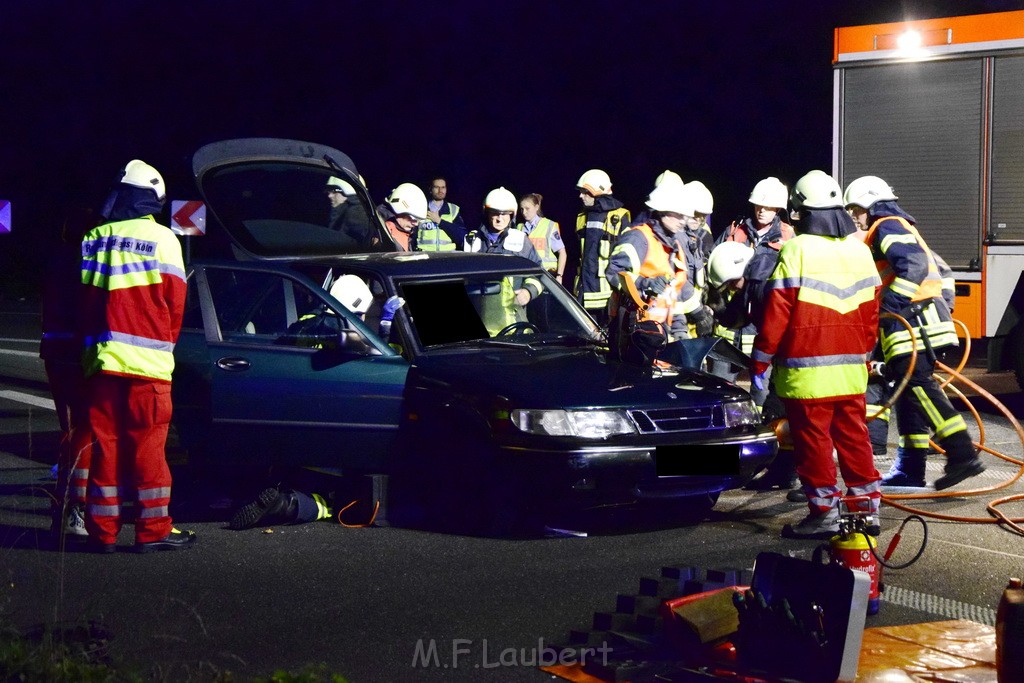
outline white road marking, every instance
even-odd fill
[[[11,338],[6,338],[0,337],[0,342],[11,343],[39,344],[41,340],[37,339]]]
[[[967,549],[994,554],[1000,555],[1017,559],[1024,557],[1024,555],[1017,553],[1009,553],[971,545],[969,545],[952,541],[930,538],[929,542],[943,543]]]
[[[15,391],[6,390],[0,392],[0,399],[5,399],[51,410],[57,410],[52,399],[40,397],[33,395]]]
[[[39,356],[38,352],[21,351],[17,350],[5,349],[0,349],[0,354],[4,354],[17,356],[38,358]]]
[[[990,608],[976,606],[950,599],[923,593],[887,584],[881,595],[881,599],[885,602],[953,619],[964,619],[991,626],[995,626],[995,610]]]

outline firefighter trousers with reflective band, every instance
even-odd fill
[[[808,498],[808,505],[812,515],[824,514],[838,505],[841,493],[838,483],[833,447],[838,455],[839,468],[849,496],[867,496],[869,503],[864,511],[877,514],[881,494],[879,473],[875,467],[865,419],[865,402],[864,395],[811,400],[783,399],[793,442],[797,473]]]
[[[918,353],[914,369],[907,386],[895,404],[898,428],[905,447],[927,449],[929,437],[934,434],[934,439],[946,453],[947,458],[955,462],[975,458],[975,450],[964,419],[955,409],[933,375],[934,364],[925,353]],[[891,377],[904,377],[909,366],[910,356],[908,354],[891,358],[886,365]]]
[[[56,506],[61,507],[68,503],[84,504],[86,500],[86,490],[91,460],[92,436],[89,424],[85,382],[80,362],[70,363],[47,361],[45,365],[48,381],[57,407],[63,433],[58,449],[58,473]]]
[[[114,544],[120,531],[122,500],[136,500],[135,543],[155,542],[164,538],[171,532],[172,522],[168,512],[171,488],[171,476],[165,455],[165,447],[172,411],[170,383],[117,376],[100,373],[88,379],[89,415],[95,439],[87,493],[86,527],[90,536],[100,543]]]

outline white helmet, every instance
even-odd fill
[[[347,197],[356,195],[356,189],[348,182],[336,176],[331,176],[326,183],[326,187],[331,188],[335,188]]]
[[[716,246],[711,252],[708,259],[708,283],[715,288],[722,286],[725,282],[742,277],[746,266],[754,254],[754,250],[746,244],[733,241],[726,241]]]
[[[670,170],[665,170],[657,176],[654,184],[656,188],[666,182],[683,184],[682,178],[676,173]]]
[[[346,274],[341,276],[331,285],[330,294],[352,312],[360,315],[365,314],[373,300],[372,294],[368,286],[359,276],[352,274]]]
[[[155,168],[140,160],[134,159],[124,167],[120,181],[122,183],[137,187],[154,190],[158,200],[163,201],[166,196],[165,184],[161,175]]]
[[[696,212],[707,215],[712,213],[713,209],[713,196],[706,186],[697,180],[686,183],[686,187],[690,189],[693,193],[695,204],[694,208]]]
[[[692,217],[696,211],[697,195],[692,187],[687,184],[667,182],[654,188],[645,203],[651,209],[658,212],[672,212]]]
[[[798,210],[805,207],[818,209],[833,208],[843,208],[842,190],[837,181],[828,174],[820,170],[812,170],[799,179],[795,184],[791,198],[794,207]]]
[[[421,221],[426,219],[428,206],[426,196],[418,186],[412,183],[402,183],[393,190],[384,201],[397,215],[407,214]]]
[[[609,175],[604,171],[600,169],[590,169],[583,174],[577,183],[577,187],[588,192],[595,197],[601,195],[610,194],[612,190],[612,184]]]
[[[756,184],[751,193],[748,201],[756,206],[760,206],[778,209],[784,209],[788,201],[788,188],[778,179],[774,177],[768,177],[761,180]]]
[[[882,179],[876,176],[863,176],[851,182],[844,193],[843,201],[845,206],[855,205],[867,210],[878,201],[893,201],[898,198],[894,193],[891,187]]]
[[[490,191],[486,196],[484,202],[484,208],[489,210],[515,213],[518,208],[518,203],[514,195],[510,191],[503,187],[499,187]]]

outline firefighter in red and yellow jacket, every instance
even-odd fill
[[[808,499],[809,515],[798,524],[784,526],[783,537],[816,539],[829,538],[838,531],[838,506],[841,495],[832,454],[835,447],[848,495],[868,496],[867,512],[876,513],[880,499],[880,476],[875,467],[865,420],[865,392],[868,375],[867,363],[877,339],[878,307],[876,297],[881,282],[869,250],[853,235],[856,227],[843,209],[842,191],[835,180],[822,171],[810,171],[795,184],[792,201],[800,216],[797,235],[782,247],[776,269],[769,280],[762,324],[754,343],[751,373],[755,384],[762,384],[769,365],[774,364],[774,386],[785,407],[793,440],[797,472]]]
[[[174,365],[173,350],[181,328],[186,288],[181,246],[171,230],[157,223],[152,216],[161,210],[166,196],[163,178],[153,167],[140,160],[129,161],[100,214],[105,221],[83,236],[81,269],[82,303],[79,327],[83,343],[83,367],[87,383],[88,413],[95,441],[87,491],[86,524],[93,550],[114,553],[121,525],[122,495],[136,501],[135,551],[175,550],[194,543],[195,533],[174,530],[168,510],[172,482],[164,450],[172,413],[171,381]]]
[[[933,483],[937,490],[946,489],[985,470],[963,420],[933,377],[936,351],[957,346],[958,341],[949,308],[944,299],[943,276],[935,257],[915,227],[915,220],[896,203],[897,198],[886,181],[875,176],[865,176],[852,181],[845,192],[844,200],[854,220],[868,231],[864,238],[874,257],[883,285],[880,302],[881,311],[901,315],[914,329],[913,336],[899,321],[886,317],[881,322],[880,339],[888,376],[898,378],[907,374],[912,350],[917,349],[916,361],[907,389],[901,394],[895,406],[903,451],[883,480],[884,485],[898,487],[925,487],[925,464],[931,432],[946,453],[945,473]]]

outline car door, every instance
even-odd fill
[[[387,470],[387,456],[397,431],[408,362],[394,352],[351,313],[327,302],[323,288],[284,268],[243,264],[197,266],[195,273],[200,294],[209,368],[211,436],[236,456],[279,464],[310,465],[378,471]]]

